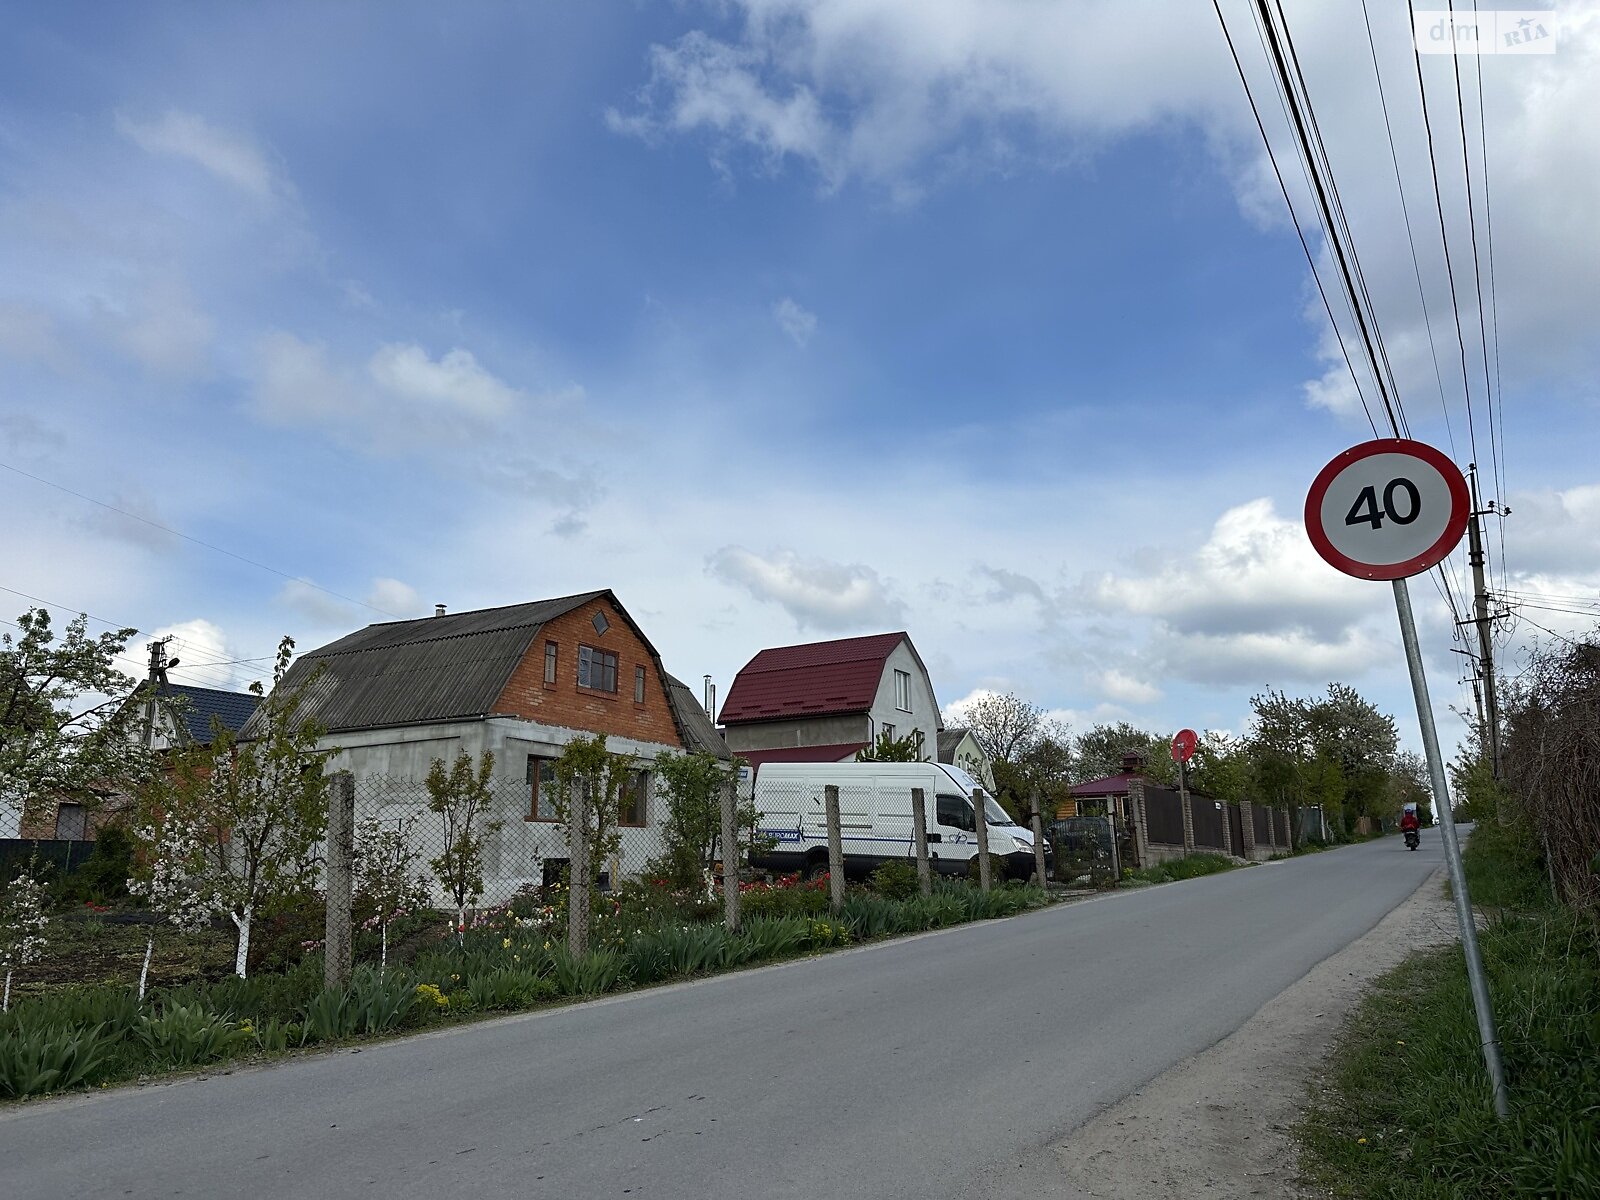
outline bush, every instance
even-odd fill
[[[871,887],[881,895],[892,900],[906,900],[919,892],[919,880],[916,866],[911,862],[900,860],[891,860],[881,863],[871,874]]]
[[[199,1007],[175,1004],[167,1006],[159,1017],[143,1016],[134,1034],[159,1064],[177,1067],[197,1065],[227,1056],[254,1040],[253,1030]]]
[[[753,883],[741,885],[741,911],[752,915],[767,916],[804,916],[820,914],[828,908],[829,900],[828,891],[829,883],[826,876],[816,881],[804,882],[796,875],[783,876],[775,883]]]
[[[122,824],[113,823],[98,830],[93,850],[81,866],[61,879],[54,890],[60,903],[75,907],[88,903],[102,905],[128,896],[127,882],[131,874],[133,845],[132,839]]]
[[[69,1089],[91,1083],[110,1053],[110,1037],[102,1025],[86,1029],[48,1027],[0,1033],[0,1096],[15,1098]]]

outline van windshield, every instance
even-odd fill
[[[989,826],[1015,826],[1016,823],[994,798],[985,793],[985,809],[986,821]]]

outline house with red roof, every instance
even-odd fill
[[[908,634],[904,631],[765,649],[756,654],[735,676],[718,718],[730,750],[756,767],[765,762],[845,762],[885,733],[897,738],[920,737],[927,760],[934,761],[942,722],[930,677]]]

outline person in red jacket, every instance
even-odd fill
[[[1420,823],[1415,809],[1409,808],[1403,811],[1400,821],[1400,828],[1402,833],[1420,830]]]

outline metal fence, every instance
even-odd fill
[[[1262,805],[1253,805],[1251,811],[1251,816],[1253,827],[1253,836],[1255,844],[1260,847],[1270,846],[1276,839],[1273,835],[1270,823],[1275,811]]]
[[[1225,852],[1229,849],[1226,837],[1226,817],[1224,804],[1208,797],[1189,795],[1194,842],[1196,847]]]
[[[1152,843],[1180,846],[1185,844],[1183,815],[1179,793],[1170,789],[1148,786],[1144,789],[1147,836]]]

